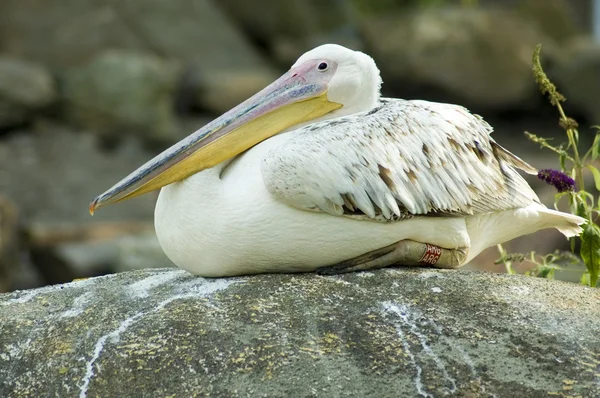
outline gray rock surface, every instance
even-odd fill
[[[93,217],[88,214],[88,206],[93,197],[104,191],[153,156],[153,152],[144,148],[139,139],[132,137],[124,137],[120,146],[111,150],[103,148],[97,136],[88,132],[77,131],[61,126],[39,122],[36,129],[30,129],[4,137],[0,142],[0,200],[3,196],[14,205],[19,216],[16,223],[18,243],[8,246],[8,253],[16,251],[9,262],[2,262],[2,246],[0,242],[0,267],[8,272],[4,278],[0,269],[0,285],[14,284],[11,289],[36,287],[45,282],[51,283],[48,278],[56,283],[70,280],[78,276],[92,276],[114,271],[114,267],[128,260],[121,251],[119,239],[126,235],[133,237],[140,233],[153,232],[152,220],[157,193],[145,195],[133,201],[123,203],[98,213]],[[59,267],[71,270],[71,276],[58,271]],[[6,240],[11,236],[0,232],[0,240]],[[0,230],[2,226],[2,203],[0,203]]]
[[[163,268],[169,265],[175,267],[168,258],[162,249],[154,231],[149,233],[127,236],[117,242],[118,246],[118,257],[114,264],[113,269],[117,272],[121,272],[130,271],[148,268]]]
[[[50,105],[56,100],[57,94],[54,80],[50,73],[42,66],[13,57],[0,56],[0,129],[8,128],[26,122],[34,112]]]
[[[206,396],[243,397],[340,396],[376,397],[451,396],[544,397],[550,395],[591,397],[600,395],[600,306],[600,290],[545,280],[485,273],[423,269],[391,269],[332,277],[313,275],[267,275],[226,279],[206,279],[194,277],[181,270],[163,269],[124,273],[0,296],[0,397],[46,396],[78,397]]]
[[[177,1],[149,0],[112,1],[47,0],[2,0],[2,11],[0,15],[0,51],[22,57],[45,64],[59,72],[64,68],[86,63],[97,54],[108,49],[135,50],[149,51],[166,58],[186,61],[199,60],[207,67],[213,68],[228,67],[232,61],[244,67],[264,66],[264,62],[239,31],[227,19],[211,0],[181,0]]]
[[[46,125],[39,126],[39,130],[27,130],[0,140],[0,192],[18,205],[22,217],[26,223],[48,225],[65,225],[97,223],[105,221],[152,220],[156,194],[145,195],[136,200],[113,206],[91,217],[87,211],[90,202],[94,197],[107,189],[152,157],[153,153],[145,149],[137,138],[124,138],[120,146],[112,151],[102,150],[98,137],[88,132],[76,131],[62,126]]]
[[[182,85],[187,97],[189,96],[193,105],[204,111],[219,115],[231,109],[267,86],[280,76],[267,70],[255,69],[247,70],[243,68],[235,69],[207,71],[198,66],[191,67]],[[199,125],[188,134],[203,126]]]
[[[6,198],[0,195],[0,292],[4,292],[9,291],[15,278],[15,265],[19,260],[20,255],[18,221],[18,212],[16,206]]]
[[[358,50],[363,50],[363,46],[354,22],[358,16],[354,1],[322,0],[254,0],[249,8],[245,0],[220,0],[216,3],[226,14],[233,21],[251,37],[269,50],[279,64],[284,67],[288,67],[303,53],[318,45],[331,42],[346,46]],[[394,2],[385,1],[390,5]]]
[[[384,88],[389,85],[400,89],[408,83],[436,88],[450,94],[457,101],[467,104],[476,104],[481,109],[501,109],[519,104],[536,102],[538,94],[531,76],[531,55],[537,43],[543,43],[547,58],[551,53],[553,41],[532,23],[512,12],[498,9],[473,8],[469,10],[459,7],[443,7],[411,12],[380,16],[365,20],[362,27],[366,42],[385,77]]]
[[[79,125],[96,131],[121,135],[134,133],[143,138],[152,142],[172,143],[176,141],[179,135],[174,113],[175,93],[179,74],[177,64],[163,60],[151,54],[113,50],[100,53],[88,63],[65,73],[64,80],[64,91],[67,119],[75,122]]]
[[[76,271],[77,275],[98,275],[107,270],[111,273],[153,268],[163,268],[167,266],[174,266],[163,251],[154,232],[153,226],[150,222],[148,231],[132,234],[121,234],[109,239],[95,240],[87,242],[76,242],[61,244],[57,249],[57,254],[63,259]]]
[[[566,42],[579,35],[585,35],[585,30],[577,16],[577,7],[585,7],[585,3],[580,3],[576,5],[571,0],[516,0],[515,7],[520,17],[527,19],[531,23],[536,24],[538,28],[554,40],[561,43]],[[487,0],[490,4],[494,4],[496,0]]]
[[[550,70],[551,77],[555,79],[558,89],[561,92],[566,96],[568,101],[567,108],[571,107],[575,107],[581,111],[589,120],[593,124],[600,124],[600,102],[597,95],[600,90],[600,44],[591,39],[573,39],[563,52],[559,62]],[[580,131],[584,132],[584,140],[588,132],[588,126],[582,126]]]

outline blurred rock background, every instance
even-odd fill
[[[568,98],[565,109],[580,121],[583,142],[594,124],[600,124],[600,40],[593,40],[592,0],[287,0],[168,0],[2,0],[0,7],[0,291],[28,288],[122,270],[170,264],[154,238],[152,219],[156,193],[106,208],[92,218],[86,210],[90,200],[154,155],[265,86],[287,69],[304,51],[330,41],[368,52],[379,64],[384,80],[383,95],[458,103],[485,117],[496,128],[495,139],[538,167],[557,167],[556,159],[525,139],[523,131],[562,138],[555,112],[540,95],[531,77],[531,55],[536,44],[542,42],[544,66]],[[545,252],[568,246],[556,231],[546,231],[507,243],[508,250]],[[492,247],[468,266],[502,273],[503,267],[493,264],[497,250]],[[547,205],[552,205],[553,190],[533,179],[529,180]]]

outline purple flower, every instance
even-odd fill
[[[575,186],[575,181],[563,172],[557,170],[549,169],[543,169],[539,170],[537,175],[539,179],[556,188],[558,192],[565,192],[574,190]]]

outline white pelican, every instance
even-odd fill
[[[246,101],[163,152],[92,201],[91,210],[161,188],[155,211],[155,229],[163,250],[176,265],[197,275],[211,277],[271,272],[319,271],[325,274],[398,265],[430,264],[440,267],[459,267],[488,247],[544,228],[556,228],[568,237],[578,234],[585,219],[546,208],[516,169],[535,174],[536,170],[497,144],[490,136],[492,128],[481,118],[456,105],[380,98],[381,77],[372,57],[337,45],[326,44],[306,53],[282,77]]]

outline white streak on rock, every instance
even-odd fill
[[[418,364],[414,355],[411,351],[406,337],[402,329],[399,325],[395,325],[396,330],[398,335],[402,341],[403,347],[409,358],[416,370],[415,383],[418,392],[421,396],[428,397],[434,397],[426,391],[424,386],[421,381],[422,369]],[[401,317],[401,312],[399,308],[394,304],[389,302],[384,302],[383,306],[386,311],[391,312]]]
[[[415,319],[411,319],[410,314],[410,310],[408,306],[404,305],[403,304],[400,308],[396,307],[400,310],[400,317],[406,325],[410,327],[411,332],[417,337],[424,351],[433,359],[437,366],[442,372],[445,379],[451,383],[452,387],[449,392],[454,393],[456,390],[456,386],[455,381],[448,373],[443,362],[431,348],[427,341],[427,337],[420,332],[415,322],[414,323]],[[414,318],[419,317],[418,314],[411,317]]]
[[[145,298],[149,296],[152,289],[170,282],[172,280],[185,275],[189,275],[188,273],[182,270],[174,270],[170,272],[162,272],[143,279],[128,286],[127,291],[135,297],[140,298]]]
[[[531,289],[527,286],[512,286],[511,288],[516,294],[520,295],[524,295],[529,294],[530,290]]]
[[[455,380],[451,377],[447,371],[444,363],[428,344],[427,338],[424,334],[420,332],[415,321],[418,318],[425,318],[418,313],[411,316],[411,311],[409,307],[405,305],[399,306],[390,302],[384,303],[384,308],[398,316],[402,320],[405,325],[409,327],[412,334],[417,337],[423,349],[433,360],[445,379],[451,384],[450,393],[454,393],[457,389]],[[439,334],[442,331],[432,321],[426,320],[426,322],[432,325]],[[400,329],[398,326],[396,330]]]
[[[450,341],[445,335],[442,330],[440,326],[436,324],[433,320],[428,320],[428,323],[432,325],[438,334],[449,346],[458,351],[465,364],[468,366],[472,376],[477,379],[481,380],[476,370],[475,365],[472,359],[465,350],[456,340]],[[485,392],[485,388],[481,387],[481,392]],[[495,397],[492,393],[491,397]]]
[[[422,279],[437,278],[444,279],[445,277],[438,271],[425,271],[418,274],[418,277]]]
[[[133,324],[146,315],[160,310],[173,301],[190,298],[204,298],[218,291],[226,288],[233,284],[241,282],[239,279],[224,279],[208,280],[201,278],[196,278],[190,282],[183,284],[179,290],[186,293],[177,294],[162,301],[157,305],[149,310],[137,313],[122,321],[116,329],[102,336],[96,341],[92,357],[86,364],[86,372],[82,380],[79,397],[86,398],[89,385],[95,373],[95,363],[101,355],[107,341],[118,341],[121,334],[127,330]],[[175,271],[160,274],[165,278],[163,274],[174,275],[169,280],[181,275],[185,271]],[[153,280],[142,286],[145,288],[157,286]],[[157,277],[156,281],[161,279]]]
[[[192,292],[201,297],[209,295],[221,290],[223,290],[234,284],[239,283],[245,280],[241,278],[213,279],[206,279],[198,277],[180,286],[179,291],[189,293],[187,292]]]
[[[360,272],[356,273],[356,276],[365,278],[369,278],[374,276],[376,275],[372,272],[368,271],[362,271],[364,272]]]
[[[0,358],[7,360],[12,360],[20,358],[22,356],[22,352],[30,347],[31,343],[31,339],[28,339],[24,342],[19,342],[15,345],[16,344],[10,344],[5,346],[4,349],[7,351],[0,354]]]
[[[4,305],[16,304],[25,303],[30,301],[38,295],[44,292],[37,290],[32,292],[23,295],[17,298],[12,299],[2,303]]]
[[[43,288],[37,288],[33,291],[29,292],[25,291],[17,291],[10,294],[13,295],[23,293],[25,293],[19,297],[0,302],[0,305],[7,306],[13,304],[27,303],[36,297],[40,295],[54,292],[66,289],[83,288],[96,283],[101,279],[116,277],[116,274],[110,274],[87,279],[79,280],[67,283],[42,287]]]
[[[441,330],[436,324],[432,322],[432,323],[438,332],[444,339],[448,344],[457,350],[460,354],[464,362],[469,368],[471,372],[472,377],[479,381],[479,388],[481,393],[486,393],[489,397],[494,398],[498,398],[495,394],[487,392],[485,388],[482,384],[481,378],[475,368],[475,365],[472,359],[460,344],[455,341],[450,341],[443,335]]]
[[[89,385],[94,374],[94,366],[95,362],[99,357],[104,348],[105,343],[109,339],[118,339],[121,333],[122,333],[135,321],[145,314],[140,312],[121,322],[118,328],[107,334],[100,337],[97,341],[95,345],[93,354],[90,360],[86,364],[86,372],[83,378],[83,382],[80,388],[80,398],[86,398]]]
[[[71,308],[60,315],[61,318],[68,318],[77,316],[81,314],[85,309],[85,307],[89,302],[93,295],[92,292],[85,292],[74,300]]]

